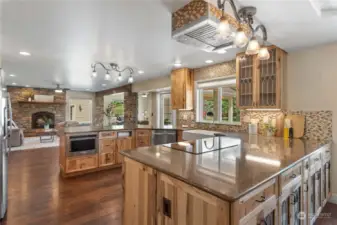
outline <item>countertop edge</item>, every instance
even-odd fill
[[[173,177],[174,178],[200,189],[223,200],[231,202],[234,202],[242,197],[254,189],[255,189],[260,186],[278,176],[282,173],[289,169],[293,167],[300,162],[308,158],[312,155],[321,150],[324,148],[328,148],[330,144],[331,145],[332,141],[328,141],[328,142],[318,148],[310,153],[304,156],[300,159],[296,161],[288,166],[282,169],[273,175],[269,177],[255,185],[245,191],[234,197],[230,197],[222,194],[210,189],[200,185],[187,179],[185,179],[181,177],[167,171],[154,167],[153,166],[143,162],[133,157],[128,154],[124,150],[120,151],[120,154],[133,160],[143,164],[152,168],[158,171],[166,174]]]

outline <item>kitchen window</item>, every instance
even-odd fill
[[[240,111],[237,107],[236,102],[236,78],[232,76],[229,77],[224,79],[219,79],[207,81],[197,82],[196,88],[197,114],[197,122],[211,123],[228,124],[240,125]]]

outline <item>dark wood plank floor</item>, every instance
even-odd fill
[[[9,159],[9,203],[7,215],[5,219],[1,224],[6,225],[107,225],[121,225],[122,197],[122,188],[121,184],[122,180],[120,169],[99,172],[78,177],[64,179],[59,176],[58,155],[58,151],[55,147],[54,149],[45,149],[24,151],[12,152]],[[326,218],[320,218],[315,225],[337,225],[337,205],[328,204],[323,211]]]
[[[7,214],[3,224],[8,225],[54,225],[64,224],[79,225],[83,224],[88,225],[103,225],[107,224],[112,225],[121,225],[122,195],[122,188],[121,184],[122,180],[120,169],[98,172],[74,178],[70,178],[64,179],[59,176],[58,153],[58,149],[42,149],[35,150],[12,152],[9,159],[9,202]]]

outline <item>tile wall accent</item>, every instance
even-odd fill
[[[267,116],[270,119],[276,119],[277,116],[281,114],[288,114],[305,115],[305,132],[304,137],[305,139],[322,140],[332,140],[332,111],[292,111],[282,112],[260,111],[256,112],[252,111],[241,111],[241,125],[230,125],[216,124],[202,123],[196,122],[195,114],[194,111],[179,111],[178,116],[178,122],[177,120],[178,127],[182,127],[184,125],[198,129],[214,130],[228,132],[248,132],[248,123],[243,121],[244,117],[251,119],[259,119],[259,126],[258,131],[261,135],[263,131],[263,118]]]

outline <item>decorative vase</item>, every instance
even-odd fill
[[[32,100],[31,96],[30,98],[29,96],[28,101],[31,102]]]
[[[44,129],[47,129],[45,130],[49,129],[49,124],[45,124],[44,127]]]

